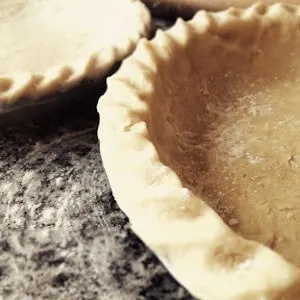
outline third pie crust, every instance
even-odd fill
[[[46,1],[38,0],[0,0],[0,33],[1,41],[0,64],[0,110],[9,109],[20,104],[18,100],[23,99],[35,99],[68,89],[85,79],[99,79],[106,73],[115,62],[120,60],[130,53],[141,36],[146,36],[150,28],[150,16],[146,8],[137,0],[50,0]]]
[[[132,57],[126,59],[118,73],[109,79],[107,92],[99,102],[100,121],[99,135],[102,158],[117,202],[129,217],[134,230],[164,263],[177,280],[183,284],[193,295],[204,300],[220,299],[229,300],[300,300],[300,78],[300,6],[277,4],[269,6],[258,4],[246,9],[232,9],[217,13],[199,12],[189,23],[179,20],[175,26],[166,32],[159,31],[153,41],[141,41]]]

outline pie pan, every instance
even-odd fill
[[[300,6],[282,4],[266,5],[259,3],[245,9],[234,9],[213,13],[199,11],[192,20],[186,22],[179,19],[173,27],[166,31],[158,31],[153,40],[142,39],[131,57],[125,60],[118,72],[108,79],[108,89],[99,102],[100,123],[98,133],[102,158],[116,201],[129,218],[133,229],[165,265],[173,276],[197,298],[205,300],[300,300],[300,225],[300,33]]]

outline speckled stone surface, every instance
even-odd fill
[[[77,300],[81,299],[120,300],[192,300],[186,291],[180,287],[153,255],[131,231],[126,217],[119,209],[112,195],[106,175],[102,165],[96,133],[98,117],[95,107],[98,93],[92,101],[89,96],[82,104],[75,104],[68,108],[56,111],[35,120],[16,125],[0,127],[0,299],[28,300],[34,299]]]

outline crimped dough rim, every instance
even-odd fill
[[[300,6],[277,4],[268,6],[258,3],[247,9],[230,9],[217,13],[208,13],[200,10],[190,22],[185,22],[179,19],[173,27],[165,32],[159,31],[153,41],[141,40],[132,56],[125,60],[119,71],[108,79],[108,88],[106,94],[101,97],[98,106],[100,121],[98,133],[102,158],[116,200],[121,208],[129,217],[133,229],[154,252],[179,282],[184,286],[196,297],[203,299],[226,299],[230,300],[277,299],[300,300],[300,270],[277,253],[262,244],[244,239],[230,229],[216,213],[201,199],[185,189],[174,171],[161,162],[150,136],[147,124],[151,117],[148,112],[148,106],[144,99],[144,95],[154,93],[151,83],[151,76],[159,71],[155,66],[156,58],[168,60],[168,51],[172,51],[172,44],[184,47],[191,33],[196,31],[200,36],[209,32],[217,36],[222,36],[225,28],[237,28],[241,25],[251,25],[257,18],[272,19],[280,19],[283,13],[285,17],[300,19]],[[193,209],[200,213],[189,218],[179,212],[181,204],[190,200],[189,209]],[[234,261],[238,257],[240,267],[246,264],[251,257],[252,267],[237,271]],[[224,268],[218,266],[217,260],[228,261],[228,266]],[[261,26],[269,26],[267,21]]]
[[[36,99],[47,97],[63,91],[71,89],[84,79],[93,80],[101,79],[107,73],[114,63],[121,60],[133,51],[139,39],[148,35],[151,27],[151,19],[150,14],[146,7],[139,1],[135,0],[127,0],[126,7],[128,10],[128,3],[136,13],[139,24],[131,36],[126,37],[115,45],[103,47],[98,51],[94,51],[87,56],[79,59],[71,64],[67,65],[54,66],[44,73],[17,72],[10,74],[0,76],[0,111],[7,111],[12,110],[21,106],[34,103]],[[122,7],[123,1],[120,1],[120,11],[123,11]]]

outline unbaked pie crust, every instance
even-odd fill
[[[178,281],[188,289],[194,296],[204,300],[300,300],[300,67],[300,7],[281,4],[270,5],[256,4],[247,9],[231,9],[217,13],[200,12],[189,22],[178,20],[175,26],[165,32],[159,31],[153,41],[142,40],[133,55],[125,60],[120,70],[108,80],[108,90],[99,102],[100,123],[99,130],[100,146],[104,165],[115,197],[120,206],[129,217],[133,229],[156,254]]]
[[[150,28],[150,16],[147,9],[137,0],[50,0],[46,1],[38,0],[0,0],[0,34],[1,40],[0,63],[0,106],[1,110],[12,108],[26,99],[33,100],[52,93],[60,92],[73,87],[84,79],[100,79],[116,61],[120,60],[130,53],[141,36],[146,36]]]

